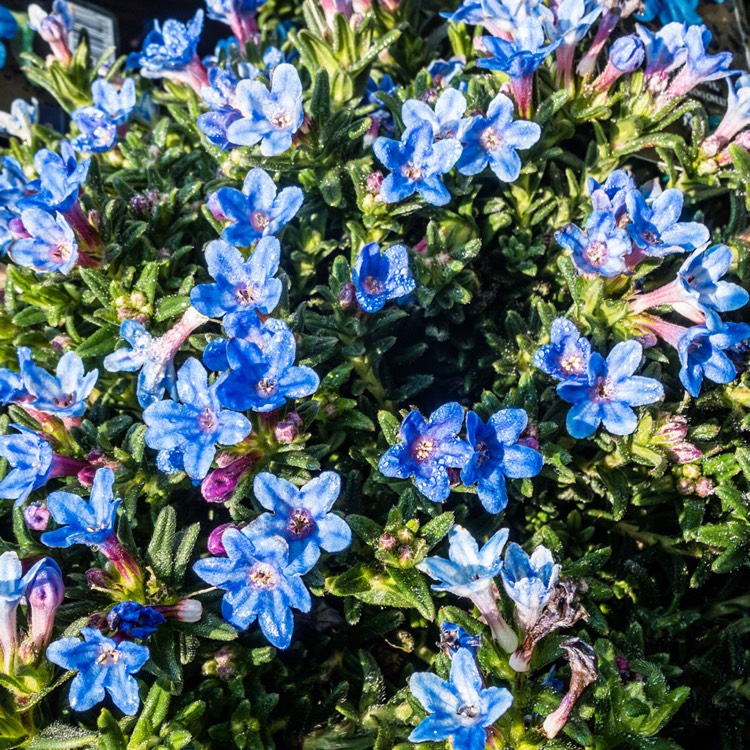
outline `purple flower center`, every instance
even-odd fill
[[[365,292],[370,295],[375,295],[379,294],[383,292],[383,284],[381,280],[368,275],[361,284]]]
[[[481,135],[479,139],[482,148],[486,151],[494,151],[500,148],[503,142],[502,136],[496,131],[492,127],[488,127]]]
[[[416,441],[411,451],[413,458],[418,462],[425,462],[433,455],[437,447],[436,443],[432,438],[426,437]]]
[[[286,529],[289,534],[297,539],[301,540],[306,538],[314,532],[316,528],[316,524],[310,512],[304,508],[296,508],[289,514]]]
[[[71,240],[66,240],[59,244],[52,246],[51,255],[53,259],[63,262],[69,260],[73,252],[73,245]]]
[[[260,395],[267,396],[273,395],[277,389],[277,382],[273,379],[265,378],[260,380],[257,386],[257,391]]]
[[[598,240],[595,240],[586,247],[583,254],[585,260],[593,267],[598,268],[604,265],[608,258],[608,249],[606,243]]]
[[[105,645],[101,649],[100,653],[96,660],[97,663],[103,666],[108,666],[117,664],[121,657],[121,654],[114,648]]]
[[[75,401],[75,397],[71,394],[65,394],[61,396],[53,399],[54,403],[58,406],[62,408],[67,408],[72,405]]]
[[[274,126],[280,129],[287,129],[291,127],[292,123],[292,118],[291,113],[287,110],[278,110],[271,115],[269,119]]]
[[[422,179],[424,175],[424,170],[412,162],[407,162],[401,169],[402,176],[412,181],[418,181]]]
[[[235,297],[238,303],[242,305],[248,305],[255,301],[256,297],[256,290],[254,287],[246,285],[240,285],[235,290]]]
[[[270,225],[270,218],[267,213],[259,210],[254,210],[251,214],[250,220],[253,227],[256,231],[263,231]]]
[[[199,428],[206,433],[212,433],[218,428],[218,419],[215,413],[207,407],[199,414],[198,419]]]
[[[272,590],[278,585],[278,575],[276,569],[269,564],[260,562],[252,566],[249,571],[248,576],[249,582],[253,588],[263,590]]]
[[[598,377],[594,386],[596,400],[601,401],[609,401],[614,398],[616,390],[613,381],[608,377]]]
[[[658,235],[656,233],[649,230],[647,230],[641,233],[642,239],[649,244],[654,245],[659,244],[660,240]]]

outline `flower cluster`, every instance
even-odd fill
[[[116,142],[119,130],[123,128],[136,105],[136,92],[135,83],[132,78],[127,78],[119,89],[105,79],[98,79],[93,83],[91,92],[93,101],[92,105],[76,109],[71,116],[79,131],[79,135],[72,139],[71,144],[74,149],[81,152],[102,153],[112,148]]]

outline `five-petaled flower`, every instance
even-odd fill
[[[519,443],[520,435],[526,427],[528,418],[524,409],[504,409],[492,415],[486,425],[474,411],[468,413],[466,421],[468,441],[474,452],[471,458],[461,472],[462,482],[467,485],[477,483],[479,499],[489,513],[500,513],[508,504],[506,477],[523,478],[536,476],[541,470],[543,463],[542,455],[532,448]]]
[[[218,381],[208,386],[207,372],[198,360],[190,357],[178,372],[176,389],[180,402],[165,400],[151,404],[143,411],[143,419],[147,426],[145,437],[146,445],[169,455],[172,468],[178,468],[174,458],[179,455],[182,468],[193,480],[201,480],[207,475],[216,453],[216,444],[234,446],[250,434],[251,426],[246,417],[241,414],[221,408],[217,394]]]
[[[381,255],[379,244],[372,242],[364,246],[358,254],[352,270],[352,279],[355,287],[357,300],[364,312],[373,313],[382,309],[386,301],[406,296],[415,289],[416,283],[409,270],[407,247],[400,244],[391,246]]]
[[[418,99],[409,99],[402,105],[401,117],[406,129],[417,127],[426,122],[432,126],[433,136],[436,140],[446,138],[456,138],[463,122],[462,118],[467,107],[467,103],[463,94],[456,89],[448,88],[438,99],[433,110],[429,105]]]
[[[31,268],[39,273],[49,273],[58,272],[67,275],[75,266],[79,257],[76,237],[66,218],[61,213],[51,214],[39,208],[27,208],[21,212],[24,235],[11,244],[10,251],[11,257],[17,265]]]
[[[79,670],[70,685],[69,700],[70,707],[76,711],[85,711],[104,700],[106,691],[120,710],[127,715],[136,715],[140,702],[138,684],[133,675],[141,669],[149,658],[148,647],[128,641],[118,642],[105,636],[96,628],[85,627],[81,629],[84,641],[74,638],[64,638],[50,644],[46,652],[47,660],[67,670]]]
[[[615,215],[607,211],[598,211],[594,210],[586,222],[586,232],[572,223],[555,233],[555,238],[560,246],[572,252],[573,259],[579,271],[586,274],[596,274],[607,277],[614,277],[626,272],[626,258],[632,249],[632,243],[626,230],[617,226]]]
[[[409,735],[409,742],[438,742],[450,738],[453,750],[481,750],[487,745],[487,729],[510,708],[514,698],[507,689],[496,687],[483,688],[483,681],[471,650],[461,647],[455,654],[451,662],[450,679],[446,681],[431,673],[414,673],[410,679],[410,691],[429,714]]]
[[[317,559],[320,549],[330,552],[339,552],[347,548],[351,542],[351,530],[344,520],[330,510],[340,494],[340,478],[337,473],[328,471],[299,488],[286,480],[266,472],[259,473],[254,479],[254,494],[262,506],[272,512],[262,514],[246,528],[251,539],[276,535],[286,540],[289,546],[290,560],[303,555],[308,560]]]
[[[427,421],[418,410],[411,411],[403,421],[399,435],[401,442],[391,447],[379,460],[379,469],[385,476],[401,478],[413,477],[417,487],[426,497],[434,502],[443,502],[450,495],[450,480],[448,468],[463,468],[472,457],[472,450],[468,443],[457,436],[463,425],[464,415],[463,407],[455,401],[442,406],[431,414]]]
[[[33,491],[44,485],[51,475],[53,462],[53,450],[49,443],[37,434],[19,425],[12,425],[20,433],[0,436],[0,456],[9,462],[11,469],[0,482],[0,498],[14,500],[14,506],[21,506]]]
[[[19,202],[20,208],[39,208],[51,213],[58,211],[64,213],[73,207],[77,200],[80,188],[87,177],[91,159],[86,159],[78,163],[74,150],[67,141],[61,141],[59,155],[43,148],[34,155],[34,166],[39,178],[29,183],[27,187],[30,193]]]
[[[570,380],[576,378],[586,381],[588,377],[589,362],[591,355],[591,345],[587,338],[582,336],[575,325],[569,320],[565,318],[558,318],[553,321],[550,332],[550,344],[539,347],[533,357],[533,365],[548,375],[558,380]]]
[[[245,630],[257,619],[264,635],[272,645],[283,650],[290,645],[294,626],[291,607],[307,613],[311,608],[311,597],[301,577],[315,565],[317,558],[314,546],[308,546],[307,553],[290,560],[288,545],[281,537],[251,535],[230,527],[222,535],[221,540],[227,556],[201,559],[194,566],[195,573],[203,580],[226,591],[222,601],[222,613],[225,619],[239,630]]]

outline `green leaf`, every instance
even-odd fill
[[[117,722],[108,710],[103,708],[98,718],[97,725],[99,731],[98,746],[98,750],[126,750],[127,744],[124,735]]]
[[[445,512],[430,521],[422,527],[419,534],[426,542],[430,549],[436,545],[448,532],[453,525],[455,517],[453,512]]]
[[[139,715],[139,718],[131,735],[127,746],[128,750],[144,750],[151,739],[161,727],[167,714],[171,696],[161,680],[157,680],[150,689]]]
[[[431,621],[435,619],[435,608],[429,588],[422,573],[415,568],[404,569],[389,567],[388,570],[390,575],[396,583],[400,592],[411,602],[411,606],[415,607],[423,617]]]
[[[172,506],[165,506],[160,512],[155,523],[152,537],[147,550],[146,561],[154,571],[160,580],[167,582],[171,579],[174,567],[174,554],[173,550],[176,526],[176,512]]]
[[[399,440],[399,435],[401,426],[397,418],[392,413],[382,410],[377,413],[377,418],[385,438],[389,445],[395,445]]]

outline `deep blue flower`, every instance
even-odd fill
[[[528,418],[524,409],[505,409],[493,414],[486,425],[473,410],[467,416],[467,439],[474,452],[470,460],[461,471],[461,480],[466,485],[477,484],[479,498],[486,510],[491,513],[499,513],[507,507],[508,499],[505,477],[522,478],[536,476],[541,470],[544,460],[539,452],[518,442],[521,434],[526,427]]]
[[[0,435],[0,457],[6,459],[11,469],[0,483],[0,498],[13,500],[16,507],[23,504],[31,492],[43,486],[49,478],[51,472],[53,459],[53,450],[48,442],[35,433],[17,424],[11,425],[21,434]]]
[[[97,107],[85,106],[74,111],[71,116],[80,133],[71,139],[71,145],[76,151],[88,153],[104,153],[113,147],[117,139],[117,126],[110,119],[106,113]]]
[[[710,320],[707,326],[696,326],[689,329],[680,338],[677,348],[681,366],[679,378],[688,393],[695,398],[699,395],[704,377],[718,384],[725,384],[734,380],[737,374],[735,365],[725,352],[750,338],[750,325],[723,322]]]
[[[126,78],[119,88],[104,79],[98,78],[92,85],[92,93],[93,105],[106,114],[110,121],[119,126],[125,124],[136,104],[136,90],[134,78]]]
[[[3,405],[13,402],[29,401],[33,398],[27,392],[20,372],[13,371],[6,368],[0,368],[0,403]],[[23,368],[24,362],[31,358],[31,350],[27,347],[18,347],[16,350],[19,366],[19,371]]]
[[[627,227],[633,241],[644,254],[649,256],[662,257],[672,253],[691,252],[706,244],[710,237],[709,231],[705,225],[695,222],[680,222],[684,200],[683,192],[674,188],[666,190],[656,197],[650,205],[639,191],[630,191],[626,197],[626,205],[632,221]]]
[[[208,368],[214,371],[224,371],[230,368],[229,361],[227,357],[227,346],[232,339],[239,339],[247,341],[255,345],[261,351],[259,358],[273,340],[275,334],[284,331],[287,342],[290,336],[294,337],[288,326],[282,321],[275,318],[269,318],[263,321],[256,315],[232,314],[226,316],[223,321],[224,330],[229,338],[218,337],[209,342],[203,352],[203,361]]]
[[[272,512],[262,514],[246,528],[246,533],[251,539],[266,538],[276,535],[288,542],[290,560],[303,555],[308,562],[319,557],[320,549],[330,552],[340,552],[351,544],[351,530],[343,519],[330,511],[340,494],[341,484],[339,474],[328,471],[299,488],[286,480],[264,471],[255,477],[253,486],[255,497],[262,506]]]
[[[403,421],[399,435],[401,442],[388,450],[379,460],[379,469],[385,476],[402,478],[413,477],[417,487],[426,497],[434,502],[443,502],[450,495],[450,479],[447,468],[463,468],[472,457],[472,450],[467,442],[457,437],[463,425],[464,411],[460,404],[451,402],[442,406],[431,414],[427,421],[418,410],[411,411]]]
[[[246,340],[233,338],[227,346],[226,354],[230,372],[220,380],[217,392],[220,402],[228,408],[243,411],[250,409],[257,412],[271,411],[285,404],[288,398],[300,398],[311,395],[317,390],[319,383],[318,375],[310,367],[294,366],[296,345],[293,333],[286,327],[275,332],[263,350]]]
[[[311,597],[301,577],[315,565],[315,559],[308,559],[303,555],[290,560],[288,544],[278,536],[250,538],[238,529],[229,528],[222,535],[221,540],[227,556],[200,559],[193,567],[196,574],[205,581],[226,591],[222,601],[222,616],[238,630],[246,630],[257,618],[262,632],[272,645],[283,650],[290,645],[294,626],[291,607],[307,613],[311,606]]]
[[[710,56],[706,50],[711,40],[711,33],[705,25],[694,25],[689,27],[685,35],[685,41],[687,52],[687,57],[685,65],[671,83],[667,92],[668,96],[681,96],[687,94],[698,85],[711,81],[727,77],[735,73],[731,68],[733,57],[732,52],[721,52]]]
[[[54,376],[33,363],[29,353],[21,362],[21,374],[26,392],[33,397],[33,406],[36,410],[62,417],[81,417],[87,408],[86,400],[91,393],[98,378],[98,369],[85,373],[82,359],[74,352],[67,352],[60,358]]]
[[[268,236],[258,241],[249,259],[245,260],[237,248],[222,240],[214,240],[206,247],[205,255],[209,274],[215,279],[214,283],[197,285],[191,292],[191,302],[199,312],[209,317],[221,317],[228,313],[238,313],[255,315],[257,311],[266,314],[271,314],[278,303],[282,290],[282,282],[274,276],[278,269],[280,257],[280,244],[276,238]]]
[[[566,423],[568,432],[572,437],[580,439],[590,437],[602,422],[609,432],[616,435],[626,435],[634,432],[638,424],[638,419],[632,407],[653,403],[664,396],[663,386],[655,379],[633,375],[642,360],[642,345],[632,340],[617,344],[611,351],[606,360],[598,353],[592,353],[589,362],[589,380],[574,379],[564,381],[557,385],[558,396],[573,405],[568,413]]]
[[[649,22],[657,18],[662,25],[677,22],[691,24],[701,24],[703,20],[697,10],[699,0],[645,0],[643,11],[635,17],[640,21]],[[716,0],[721,3],[724,0]]]
[[[301,127],[304,117],[302,101],[302,86],[296,67],[284,62],[274,69],[271,78],[271,92],[258,80],[243,80],[238,84],[236,93],[238,108],[244,117],[231,124],[227,130],[227,137],[233,143],[246,146],[252,146],[260,142],[260,151],[263,156],[275,156],[288,151],[292,144],[292,137]]]
[[[471,635],[460,626],[446,621],[441,624],[440,639],[438,644],[442,652],[447,654],[451,658],[461,649],[468,650],[475,658],[481,645],[482,639],[481,634],[475,635]]]
[[[250,247],[262,237],[269,235],[276,235],[296,214],[304,202],[304,195],[301,189],[295,186],[285,188],[277,194],[277,188],[273,180],[263,169],[255,168],[247,173],[243,185],[242,191],[228,187],[224,187],[208,196],[207,206],[219,221],[228,221],[221,234],[222,239],[240,247]]]
[[[615,215],[607,211],[595,211],[587,219],[585,232],[575,225],[570,224],[555,233],[555,239],[561,247],[572,252],[572,256],[579,272],[587,274],[596,274],[607,277],[615,277],[627,271],[626,256],[632,251],[632,243],[627,231],[617,226]]]
[[[99,547],[108,539],[114,535],[118,508],[122,500],[114,498],[113,489],[115,477],[111,469],[105,467],[96,470],[88,503],[78,495],[62,491],[52,492],[47,499],[47,506],[53,518],[61,527],[53,531],[48,531],[41,535],[41,542],[47,546],[67,548],[76,544]]]
[[[414,673],[410,679],[410,691],[430,715],[421,721],[408,738],[411,743],[436,742],[450,738],[453,750],[483,750],[487,743],[487,728],[494,724],[513,704],[513,695],[506,688],[492,687],[485,688],[474,657],[469,649],[459,649],[451,661],[450,680],[446,681],[431,673]]]
[[[111,631],[118,634],[120,638],[143,640],[156,633],[159,625],[166,622],[166,618],[156,609],[133,601],[127,601],[116,604],[107,615],[107,623]]]
[[[37,208],[27,208],[20,213],[24,229],[28,237],[23,237],[12,243],[9,251],[13,260],[17,265],[31,268],[39,273],[51,273],[56,272],[67,274],[75,267],[78,259],[78,245],[74,232],[65,218],[61,213],[52,214]]]
[[[434,110],[426,103],[418,99],[409,99],[402,105],[401,116],[405,129],[416,128],[426,121],[432,128],[434,140],[445,138],[456,138],[467,106],[466,99],[461,92],[450,87],[437,99]]]
[[[238,145],[228,139],[227,132],[230,126],[242,118],[241,112],[230,108],[223,109],[204,113],[198,116],[196,123],[199,128],[213,145],[219,146],[223,151]]]
[[[674,22],[666,25],[655,32],[640,24],[636,25],[636,31],[645,46],[646,65],[644,73],[651,89],[657,92],[665,90],[669,74],[684,64],[687,58],[686,35],[688,28],[687,24]]]
[[[538,124],[524,120],[513,120],[514,107],[513,102],[505,95],[499,94],[490,102],[486,118],[478,115],[471,118],[461,132],[461,140],[464,147],[456,168],[460,173],[466,175],[475,175],[481,172],[488,164],[497,177],[503,182],[511,183],[519,178],[522,162],[516,151],[520,149],[528,149],[540,139],[541,129]]]
[[[21,165],[15,157],[5,155],[0,160],[0,210],[7,210],[12,209],[15,214],[19,212],[17,204],[28,192],[28,181]]]
[[[80,670],[70,684],[69,701],[70,707],[76,711],[86,711],[105,699],[105,690],[120,710],[127,715],[136,715],[140,702],[138,684],[133,675],[141,669],[149,658],[149,650],[145,646],[126,641],[119,643],[102,635],[98,629],[86,627],[81,629],[84,641],[74,638],[64,638],[54,642],[47,648],[46,656],[49,661],[67,670]]]
[[[15,35],[18,29],[18,24],[12,13],[4,6],[0,6],[0,39],[12,39]],[[3,69],[6,59],[6,49],[4,44],[0,42],[0,69]]]
[[[436,206],[446,205],[452,196],[441,181],[440,176],[450,171],[457,162],[462,150],[460,142],[453,138],[434,141],[432,124],[425,122],[416,127],[408,129],[403,133],[400,141],[382,137],[377,138],[373,145],[373,150],[376,156],[391,172],[383,181],[379,194],[381,199],[387,203],[399,202],[418,192],[426,202]]]
[[[197,48],[204,22],[204,10],[197,10],[194,17],[187,25],[170,18],[161,25],[154,20],[154,27],[145,38],[140,52],[131,54],[128,59],[128,67],[140,66],[142,75],[153,78],[162,77],[169,73],[179,73],[189,68],[197,59]]]
[[[177,392],[180,402],[169,400],[153,403],[144,410],[143,419],[147,426],[145,439],[148,446],[161,452],[175,451],[182,454],[184,470],[194,480],[204,479],[216,454],[216,444],[234,446],[248,435],[251,429],[249,421],[243,415],[222,409],[217,398],[218,381],[209,387],[206,370],[197,359],[189,358],[177,374]]]
[[[612,172],[602,185],[596,179],[589,177],[587,181],[587,187],[594,210],[609,212],[613,214],[618,222],[627,210],[626,197],[630,191],[636,190],[634,179],[623,170],[618,169]]]
[[[357,299],[364,312],[373,313],[382,309],[388,300],[397,299],[411,293],[416,288],[416,283],[410,273],[408,261],[408,249],[403,245],[393,245],[381,254],[379,245],[375,242],[366,244],[359,252],[352,270],[352,279],[355,286]]]
[[[506,593],[516,603],[516,614],[520,624],[526,632],[535,624],[549,600],[559,578],[561,566],[555,563],[551,551],[542,546],[537,547],[530,557],[517,543],[510,543],[506,549],[501,575]]]
[[[66,212],[76,203],[81,185],[85,182],[90,164],[90,158],[78,162],[72,146],[66,141],[60,143],[60,155],[46,149],[39,150],[34,157],[34,166],[39,178],[27,184],[29,191],[33,191],[18,203],[21,208],[40,208],[47,212]]]
[[[582,336],[574,324],[566,318],[558,318],[553,321],[550,332],[550,344],[539,347],[533,357],[533,365],[557,380],[569,380],[577,378],[585,382],[588,380],[589,363],[591,355],[591,345],[588,339]]]

